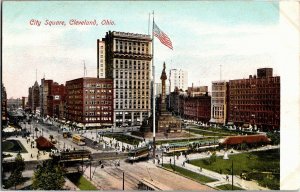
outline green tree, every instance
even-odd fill
[[[22,172],[23,172],[25,168],[25,164],[24,160],[21,155],[22,154],[18,153],[15,159],[14,166],[14,168],[9,177],[6,184],[6,188],[8,188],[14,185],[16,190],[16,185],[24,183],[23,182],[23,177]]]
[[[217,155],[216,157],[216,152],[213,152],[209,159],[210,164],[214,163],[215,161],[216,163]]]
[[[32,188],[36,190],[60,190],[63,188],[65,181],[64,177],[64,173],[62,169],[59,165],[55,165],[52,161],[45,161],[42,166],[39,166],[34,173]]]

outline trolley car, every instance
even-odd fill
[[[140,147],[129,151],[128,156],[128,160],[130,161],[134,161],[138,160],[142,158],[147,158],[149,157],[149,153],[150,151],[149,146],[143,146],[145,147]]]
[[[85,141],[84,137],[80,136],[82,135],[76,134],[72,136],[72,141],[75,143],[80,146],[85,145]]]
[[[164,149],[165,147],[165,150],[164,150],[166,154],[174,153],[177,152],[181,152],[188,151],[190,148],[190,143],[188,142],[183,142],[181,143],[171,143],[163,146]]]

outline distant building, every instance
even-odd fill
[[[28,97],[22,97],[22,108],[24,111],[27,106],[28,104]]]
[[[28,90],[28,106],[31,110],[32,108],[32,87],[29,87]]]
[[[36,80],[35,83],[33,87],[31,89],[32,93],[31,95],[32,99],[31,108],[34,113],[36,113],[37,108],[40,107],[40,96],[39,92],[40,92],[38,83]]]
[[[63,84],[59,85],[58,83],[54,82],[51,86],[51,91],[50,93],[47,97],[47,114],[51,117],[57,118],[65,116],[64,115],[64,109],[60,106],[64,104],[61,102],[64,102],[66,93],[65,88],[65,87]]]
[[[7,120],[7,95],[6,90],[2,82],[1,87],[1,118],[3,125],[6,124]]]
[[[52,95],[51,94],[51,90],[53,82],[53,80],[46,80],[44,77],[42,80],[41,78],[40,93],[40,107],[41,111],[40,112],[42,117],[45,117],[50,114],[48,114],[48,96]]]
[[[22,99],[18,98],[14,99],[15,98],[11,98],[7,99],[7,108],[11,109],[15,109],[22,108]]]
[[[198,121],[205,123],[209,122],[211,113],[211,98],[208,94],[208,92],[204,92],[200,95],[192,96],[193,95],[191,90],[190,90],[191,95],[190,95],[186,92],[181,91],[176,88],[175,91],[170,93],[170,106],[169,110],[173,112],[175,114],[187,119]],[[206,90],[206,88],[203,89]]]
[[[113,81],[110,79],[104,79],[88,77],[81,78],[72,80],[66,82],[66,110],[65,112],[67,121],[75,122],[79,127],[94,127],[109,126],[113,125]]]
[[[185,97],[181,98],[183,99],[183,110],[184,118],[192,120],[199,121],[206,123],[208,123],[210,119],[211,111],[211,96],[208,96],[207,94],[205,95],[192,97],[192,96]]]
[[[232,80],[229,81],[229,106],[228,121],[241,126],[246,127],[250,126],[259,128],[263,130],[280,130],[280,76],[273,76],[271,68],[262,68],[257,70],[258,77],[250,75],[248,79],[244,79]]]
[[[105,65],[106,61],[105,56],[106,55],[105,52],[106,52],[105,47],[105,41],[100,41],[98,38],[97,43],[97,77],[99,78],[103,78],[107,77],[105,75],[106,66]]]
[[[152,40],[150,35],[138,34],[112,31],[108,31],[102,41],[97,41],[100,48],[98,52],[100,56],[99,68],[101,76],[101,50],[102,42],[105,42],[105,50],[103,54],[105,53],[105,60],[106,64],[105,69],[105,77],[113,80],[114,90],[113,88],[114,104],[114,113],[113,117],[114,121],[114,126],[119,125],[140,125],[144,119],[150,117],[151,103],[151,63],[152,57],[151,48]]]
[[[169,111],[171,111],[175,114],[177,115],[181,115],[182,117],[183,113],[183,100],[180,98],[189,96],[187,94],[187,93],[182,91],[177,88],[175,88],[174,92],[172,92],[170,93],[168,98],[169,100]]]
[[[187,92],[189,96],[193,97],[198,96],[202,96],[207,94],[208,92],[208,86],[191,86],[193,87],[188,87]]]
[[[188,88],[188,72],[181,69],[171,69],[170,72],[169,78],[170,88],[170,92],[173,92],[177,86],[179,90],[181,90],[186,91]]]
[[[218,124],[225,125],[227,122],[227,115],[228,95],[228,82],[224,81],[214,81],[212,82],[211,109],[211,117],[210,122],[214,124]]]
[[[35,81],[34,85],[31,87],[29,87],[28,92],[29,92],[28,95],[28,106],[34,114],[40,106],[40,88],[37,81]]]

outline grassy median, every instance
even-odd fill
[[[222,190],[244,190],[246,190],[241,188],[240,188],[236,186],[233,186],[233,189],[232,189],[232,185],[228,184],[224,184],[226,185],[222,185],[215,187]]]
[[[73,183],[81,190],[97,190],[97,189],[91,182],[84,178],[84,176],[80,173],[71,173],[66,175],[69,180]]]
[[[174,165],[168,164],[164,164],[163,167],[165,167],[165,168],[176,172],[182,175],[192,179],[198,182],[203,183],[207,183],[217,181],[217,180],[194,172],[183,168],[182,167],[176,166],[174,168]]]

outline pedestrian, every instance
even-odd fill
[[[169,161],[170,161],[170,165],[171,163],[171,157]]]
[[[31,158],[33,158],[32,152],[31,154]]]

